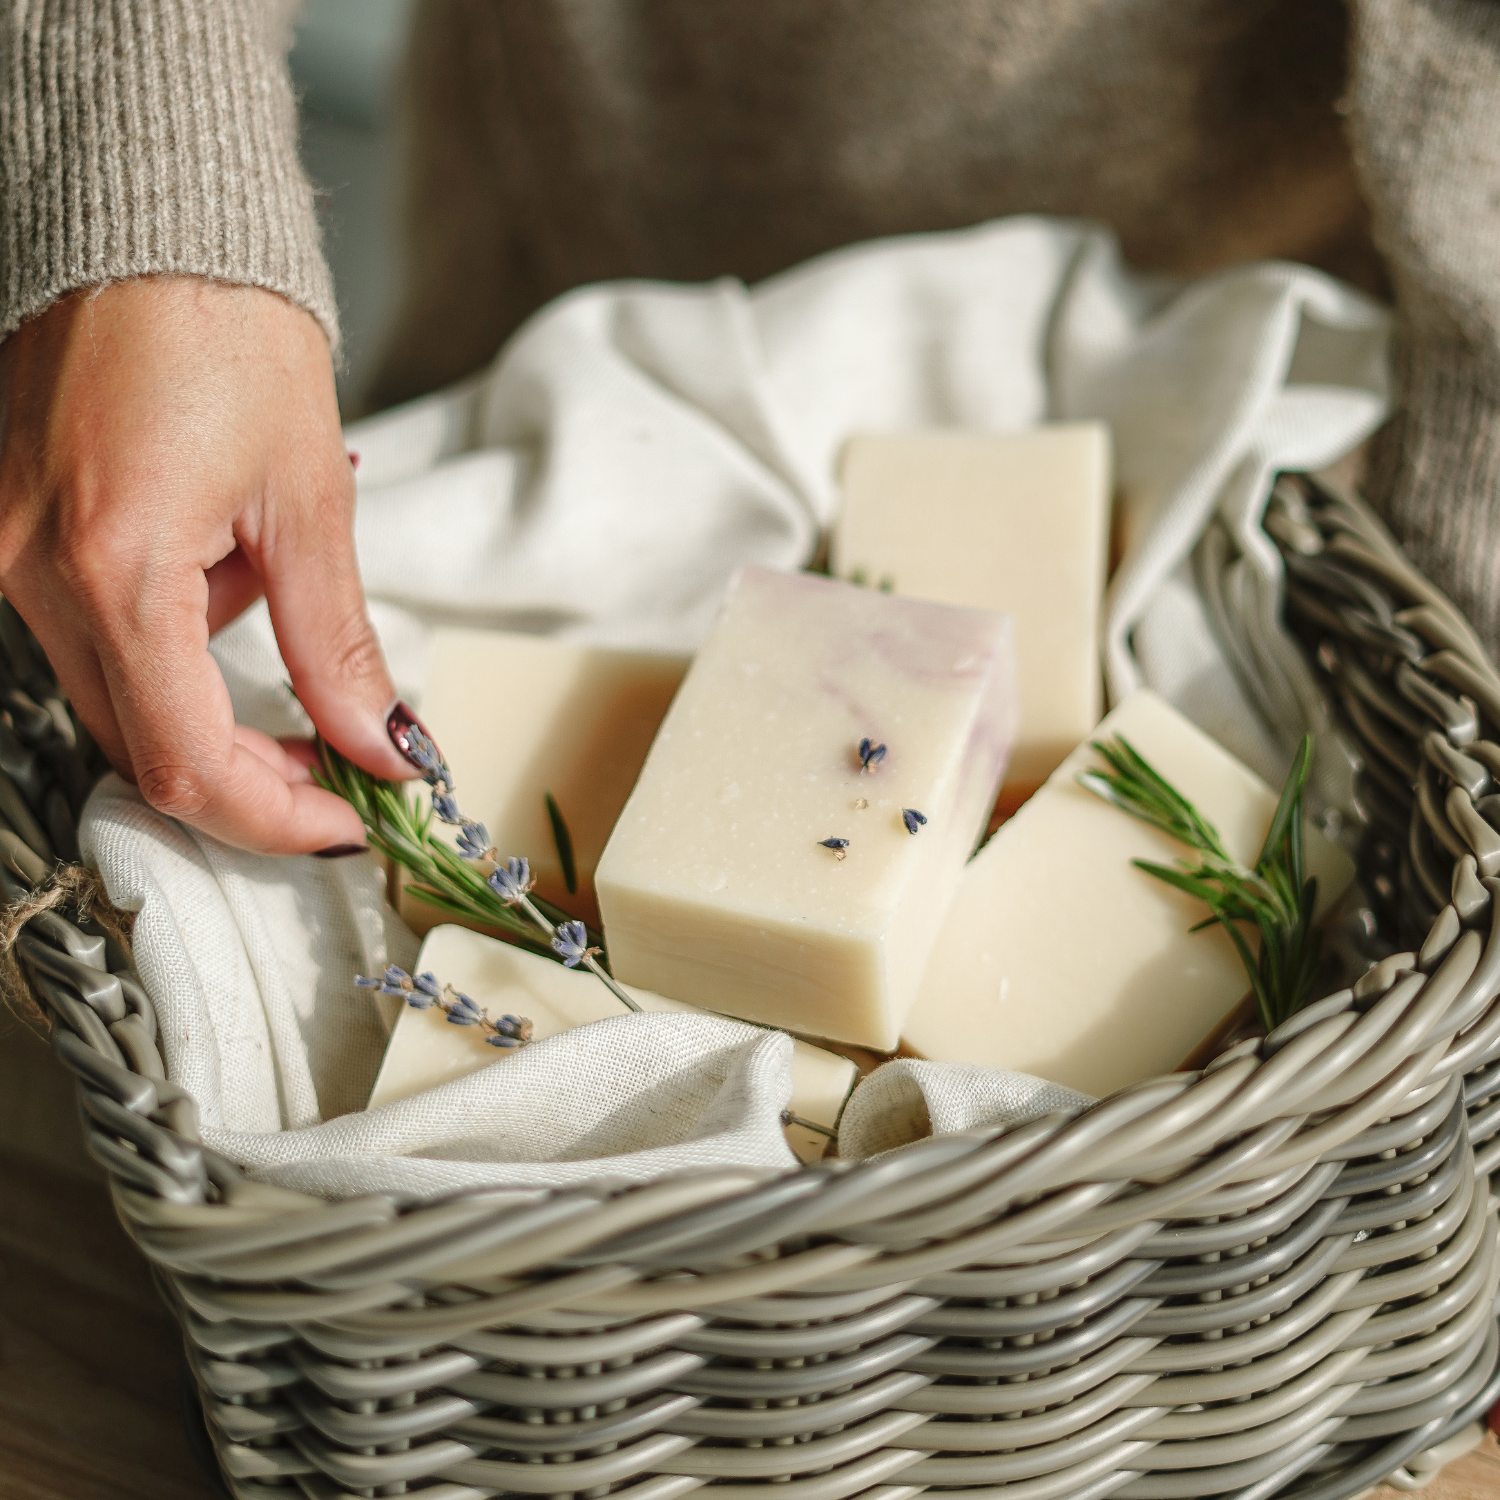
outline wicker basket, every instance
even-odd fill
[[[1359,785],[1371,819],[1362,864],[1390,932],[1421,951],[1395,954],[1265,1038],[1240,1040],[1200,1073],[1179,1073],[1125,1090],[1080,1115],[924,1141],[861,1165],[831,1162],[749,1186],[742,1175],[690,1175],[608,1197],[575,1190],[500,1201],[481,1192],[418,1207],[377,1195],[334,1204],[254,1183],[198,1142],[193,1102],[164,1078],[151,1005],[119,945],[52,912],[34,919],[17,949],[50,1016],[55,1053],[76,1076],[90,1148],[109,1173],[118,1210],[181,1322],[223,1474],[236,1497],[598,1495],[668,1500],[710,1483],[721,1500],[898,1500],[928,1488],[1004,1500],[1349,1497],[1390,1476],[1414,1488],[1497,1397],[1497,1238],[1489,1174],[1500,1162],[1500,840],[1485,799],[1500,780],[1500,680],[1457,612],[1416,575],[1360,508],[1308,488],[1274,517],[1287,563],[1287,609],[1368,760]],[[35,776],[21,790],[40,808],[45,787]]]

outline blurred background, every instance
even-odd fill
[[[394,132],[396,92],[415,0],[307,0],[290,62],[300,101],[302,158],[314,185],[343,326],[345,363],[338,377],[340,404],[345,420],[363,413],[361,394],[393,312],[400,279],[399,213],[402,178]]]

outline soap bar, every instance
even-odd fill
[[[1084,422],[1048,426],[1010,436],[953,430],[852,437],[841,463],[843,503],[829,543],[831,572],[907,596],[1010,613],[1015,623],[1020,722],[1007,776],[1007,801],[1016,802],[1038,786],[1098,721],[1103,708],[1098,630],[1107,559],[1111,486],[1110,433],[1102,423]]]
[[[744,1019],[882,1050],[892,1049],[967,857],[977,843],[1004,768],[1014,717],[1014,673],[1010,621],[1004,616],[897,598],[827,578],[743,569],[670,709],[600,863],[596,881],[612,970],[622,981]]]
[[[556,962],[457,926],[441,925],[427,934],[416,961],[415,973],[430,972],[471,998],[494,1017],[509,1013],[531,1019],[535,1041],[582,1024],[624,1014],[623,1006],[592,973],[568,969]],[[367,1106],[374,1109],[516,1055],[488,1045],[478,1027],[454,1027],[439,1009],[420,1010],[402,1006]],[[833,1132],[855,1079],[855,1063],[795,1038],[793,1042],[791,1114]],[[783,1127],[792,1149],[804,1163],[822,1159],[830,1137],[795,1123]],[[631,989],[632,996],[647,1012],[694,1012],[695,1008],[643,990]]]
[[[520,634],[470,629],[439,629],[433,634],[422,718],[455,775],[459,805],[467,817],[483,822],[502,857],[526,856],[541,896],[595,926],[599,922],[593,873],[611,830],[630,793],[651,742],[687,667],[687,658],[573,645]],[[418,933],[454,919],[407,892],[404,876],[399,909]],[[571,839],[577,889],[569,891],[545,799],[551,792]],[[457,830],[435,822],[433,830],[452,843]]]
[[[1170,864],[1191,851],[1076,784],[1075,773],[1102,764],[1087,742],[1069,756],[1039,792],[1004,825],[969,865],[904,1030],[909,1049],[928,1059],[986,1065],[1030,1073],[1096,1096],[1176,1068],[1250,988],[1229,935],[1216,925],[1195,933],[1188,930],[1207,915],[1205,906],[1130,864],[1135,857]],[[1125,737],[1216,826],[1231,855],[1248,864],[1260,853],[1279,795],[1157,695],[1143,689],[1129,696],[1089,738]],[[1304,844],[1308,873],[1318,877],[1320,910],[1334,902],[1351,881],[1354,867],[1342,851],[1309,826]]]

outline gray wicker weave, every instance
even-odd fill
[[[1350,1497],[1449,1441],[1496,1400],[1498,1256],[1490,1173],[1500,1159],[1500,680],[1463,622],[1352,504],[1285,489],[1272,523],[1288,560],[1287,603],[1367,759],[1360,786],[1371,822],[1361,863],[1389,933],[1411,944],[1267,1037],[1238,1041],[1201,1073],[1177,1073],[1124,1091],[1082,1114],[925,1141],[861,1165],[832,1162],[761,1182],[733,1173],[678,1178],[624,1193],[474,1194],[417,1206],[378,1196],[331,1204],[253,1182],[198,1142],[193,1101],[164,1077],[152,1006],[119,944],[52,911],[33,919],[16,948],[50,1019],[56,1057],[75,1074],[90,1149],[109,1172],[119,1213],[179,1317],[226,1482],[237,1497],[605,1495],[667,1500],[712,1483],[718,1500],[902,1500],[924,1488],[961,1490],[974,1500]],[[8,606],[0,698],[17,728],[0,739],[0,857],[25,882],[67,854],[87,758]]]

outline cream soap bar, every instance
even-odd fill
[[[432,972],[496,1016],[512,1013],[530,1018],[537,1041],[585,1023],[625,1014],[623,1007],[592,974],[580,971],[457,926],[441,925],[427,934],[415,964],[415,973]],[[439,1009],[419,1010],[402,1006],[367,1107],[374,1109],[517,1055],[488,1045],[477,1027],[454,1027]],[[791,1114],[833,1132],[856,1076],[854,1062],[801,1041],[793,1040]],[[827,1135],[790,1123],[784,1129],[791,1149],[805,1162],[820,1160],[830,1142]],[[646,1011],[692,1012],[694,1008],[641,989],[630,993]]]
[[[1097,1096],[1178,1067],[1249,989],[1230,937],[1217,926],[1192,934],[1206,908],[1130,864],[1134,857],[1169,863],[1188,854],[1184,847],[1076,785],[1074,773],[1101,763],[1085,742],[970,862],[903,1034],[911,1050],[929,1059],[987,1065],[1033,1074]],[[1258,855],[1279,795],[1162,699],[1145,689],[1128,697],[1089,738],[1123,735],[1217,827],[1232,855],[1248,863]],[[1354,867],[1342,851],[1309,827],[1305,844],[1308,871],[1319,879],[1320,909],[1337,899],[1352,879]]]
[[[1107,559],[1111,485],[1110,440],[1106,426],[1092,422],[1055,425],[1004,437],[954,430],[851,438],[842,458],[843,503],[831,537],[831,572],[911,597],[1010,613],[1015,623],[1020,720],[1007,777],[1007,801],[1038,786],[1099,720],[1102,708],[1098,630]]]
[[[459,804],[466,816],[482,821],[503,857],[526,856],[541,896],[595,925],[599,919],[593,881],[595,867],[686,667],[686,658],[571,645],[519,634],[471,629],[439,629],[433,634],[422,717],[455,774]],[[577,890],[569,893],[545,801],[548,791],[555,798],[571,838]],[[400,913],[419,933],[453,919],[405,891],[403,879]],[[436,830],[452,842],[457,831],[435,823]]]
[[[945,911],[984,824],[1004,767],[1014,719],[1014,669],[1008,617],[897,598],[825,578],[743,569],[669,711],[600,863],[596,878],[607,946],[617,978],[714,1011],[885,1051],[894,1047]],[[869,768],[862,769],[859,746],[869,740]]]

